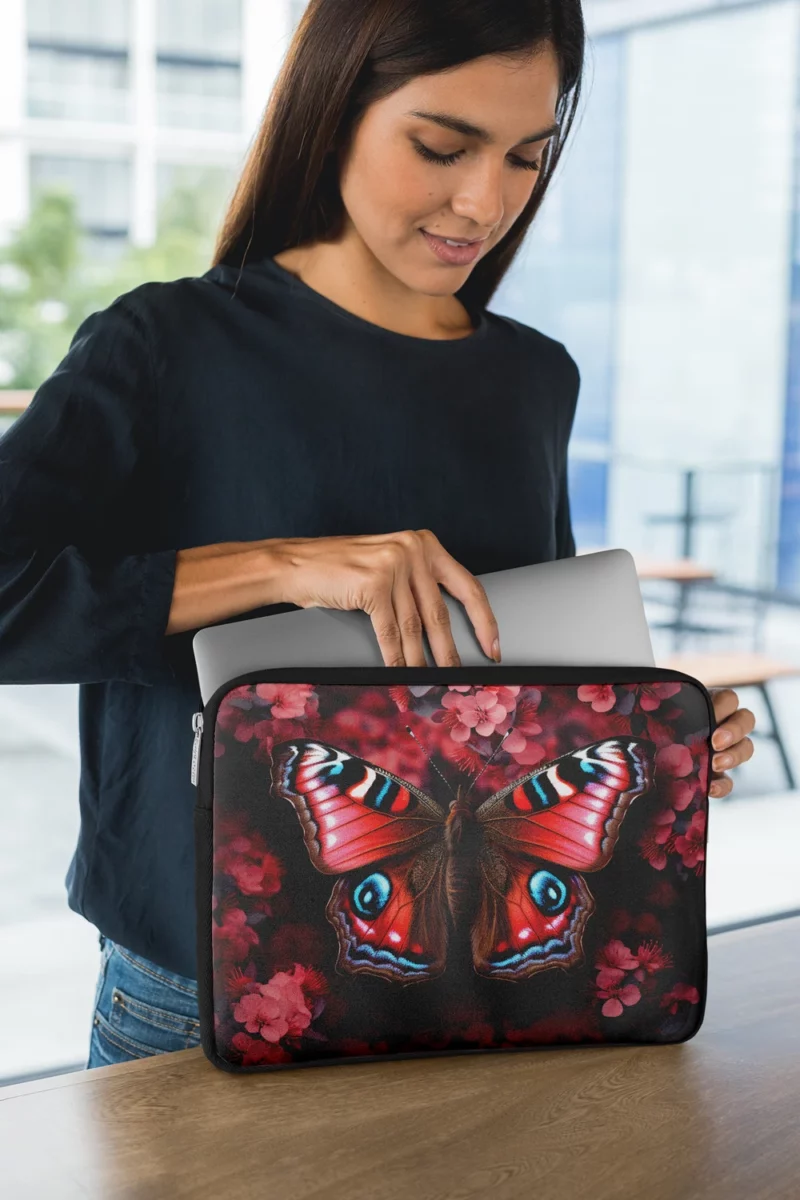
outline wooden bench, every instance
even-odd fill
[[[682,671],[697,678],[709,689],[725,687],[737,688],[754,687],[760,691],[771,722],[771,729],[763,730],[756,728],[751,736],[765,737],[775,740],[789,787],[792,791],[796,787],[792,768],[769,695],[767,685],[776,678],[800,674],[800,663],[793,663],[758,653],[732,651],[719,653],[673,654],[656,659],[658,666]]]

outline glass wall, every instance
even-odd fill
[[[159,124],[183,128],[218,130],[238,130],[241,125],[241,6],[238,0],[165,0],[157,9],[157,111]]]
[[[72,192],[76,199],[78,217],[84,232],[96,238],[126,238],[129,229],[131,194],[131,163],[128,157],[104,158],[75,157],[35,154],[30,157],[30,179],[33,194],[44,185],[60,184]]]
[[[700,498],[699,512],[726,519],[708,520],[697,527],[696,553],[735,583],[774,585],[776,576],[764,580],[764,544],[774,537],[771,491],[753,482],[781,464],[786,387],[792,176],[792,145],[797,67],[798,6],[791,2],[754,5],[637,30],[629,34],[615,387],[613,413],[614,448],[632,467],[615,473],[609,495],[609,529],[623,543],[673,555],[680,547],[680,528],[648,522],[651,515],[677,509],[681,485],[673,469],[697,465],[702,486],[715,493]]]
[[[525,247],[489,307],[504,312],[565,343],[581,370],[581,393],[572,437],[569,481],[574,530],[578,545],[599,544],[606,536],[607,459],[611,448],[616,326],[618,312],[619,230],[623,181],[622,146],[626,97],[626,43],[623,37],[609,35],[590,48],[583,96],[575,124],[542,208],[528,234]]]
[[[30,117],[108,122],[123,122],[130,119],[130,66],[129,62],[130,0],[72,0],[67,4],[51,0],[27,0],[28,52],[27,112]]]
[[[792,203],[797,50],[798,5],[792,0],[781,0],[682,19],[662,20],[591,40],[579,119],[547,199],[528,236],[527,246],[490,306],[509,313],[565,343],[581,368],[581,394],[571,446],[570,475],[574,527],[579,545],[608,541],[665,555],[680,554],[684,543],[681,515],[686,469],[697,468],[696,502],[707,518],[694,526],[692,548],[732,582],[754,586],[792,585],[800,558],[799,487],[788,474],[779,511],[784,444],[800,421],[787,406]],[[785,470],[798,472],[798,455],[787,443]]]

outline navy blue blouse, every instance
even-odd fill
[[[69,904],[108,937],[168,969],[196,977],[191,717],[202,705],[191,646],[194,630],[166,636],[178,549],[229,541],[376,533],[428,526],[457,560],[476,574],[575,555],[565,468],[579,390],[579,370],[563,344],[513,319],[481,309],[472,335],[451,341],[418,338],[386,330],[343,309],[268,258],[237,269],[217,265],[202,276],[139,285],[81,322],[63,359],[0,441],[0,683],[79,683],[81,835],[66,878]],[[237,615],[232,621],[296,608],[280,603]]]

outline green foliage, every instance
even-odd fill
[[[127,242],[117,255],[98,254],[96,246],[81,230],[73,193],[55,184],[37,193],[27,222],[0,251],[0,387],[35,390],[64,357],[77,327],[89,313],[104,308],[120,295],[147,281],[162,281],[203,274],[209,269],[216,229],[221,218],[227,181],[218,171],[187,170],[187,178],[171,191],[159,210],[156,242],[144,248]]]

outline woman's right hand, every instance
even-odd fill
[[[485,655],[499,662],[498,626],[481,582],[446,551],[435,535],[428,528],[375,535],[269,539],[270,548],[281,559],[281,598],[302,608],[317,607],[345,610],[359,609],[369,614],[386,666],[426,666],[421,630],[426,633],[437,666],[458,666],[461,662],[451,633],[449,612],[439,585],[463,604]]]

